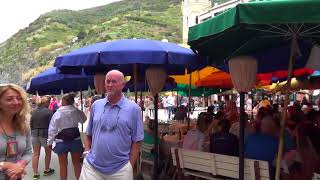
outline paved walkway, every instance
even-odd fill
[[[55,173],[49,176],[43,176],[43,172],[45,168],[44,166],[44,162],[45,152],[43,148],[42,148],[39,161],[39,172],[41,176],[40,179],[43,180],[56,180],[60,179],[59,172],[59,164],[58,157],[53,151],[52,154],[51,163],[50,167],[53,169],[55,169]],[[71,157],[69,154],[68,161],[68,180],[76,180],[73,169],[71,158]],[[26,168],[27,174],[23,179],[26,180],[32,180],[33,173],[31,161]]]

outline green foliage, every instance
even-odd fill
[[[165,38],[172,42],[181,43],[182,31],[182,25],[181,0],[125,0],[102,6],[78,11],[64,10],[56,10],[42,15],[26,28],[21,30],[4,43],[0,44],[0,82],[10,82],[23,84],[37,72],[52,64],[54,60],[58,55],[66,53],[74,49],[93,43],[110,40],[128,38],[143,38],[160,40]]]

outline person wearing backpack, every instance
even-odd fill
[[[83,123],[86,121],[86,117],[83,111],[80,110],[74,106],[74,102],[75,94],[74,93],[70,93],[63,95],[61,103],[62,106],[55,112],[51,120],[48,133],[48,144],[52,145],[55,140],[56,145],[52,150],[58,155],[60,168],[60,180],[67,180],[67,170],[68,160],[67,162],[68,152],[72,153],[71,154],[76,179],[79,179],[81,170],[81,165],[80,158],[82,155],[83,150],[83,146],[80,137],[80,133],[78,127],[78,123]]]

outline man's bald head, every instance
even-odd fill
[[[121,71],[117,70],[110,70],[106,75],[106,80],[108,76],[112,76],[111,75],[116,77],[120,79],[117,79],[124,84],[125,82],[124,75]]]
[[[105,82],[105,86],[106,92],[108,96],[109,100],[113,98],[117,99],[122,97],[122,89],[124,88],[125,84],[124,77],[123,73],[117,70],[110,70],[106,75]]]

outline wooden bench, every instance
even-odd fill
[[[232,178],[237,179],[239,178],[239,158],[234,156],[230,156],[199,151],[195,151],[179,148],[171,148],[171,152],[174,166],[178,167],[177,168],[177,179],[180,180],[182,179],[182,174],[186,176],[190,175],[191,176],[199,177],[212,180],[223,179],[228,179]],[[245,159],[245,164],[244,171],[246,180],[270,180],[268,162],[250,159]]]

